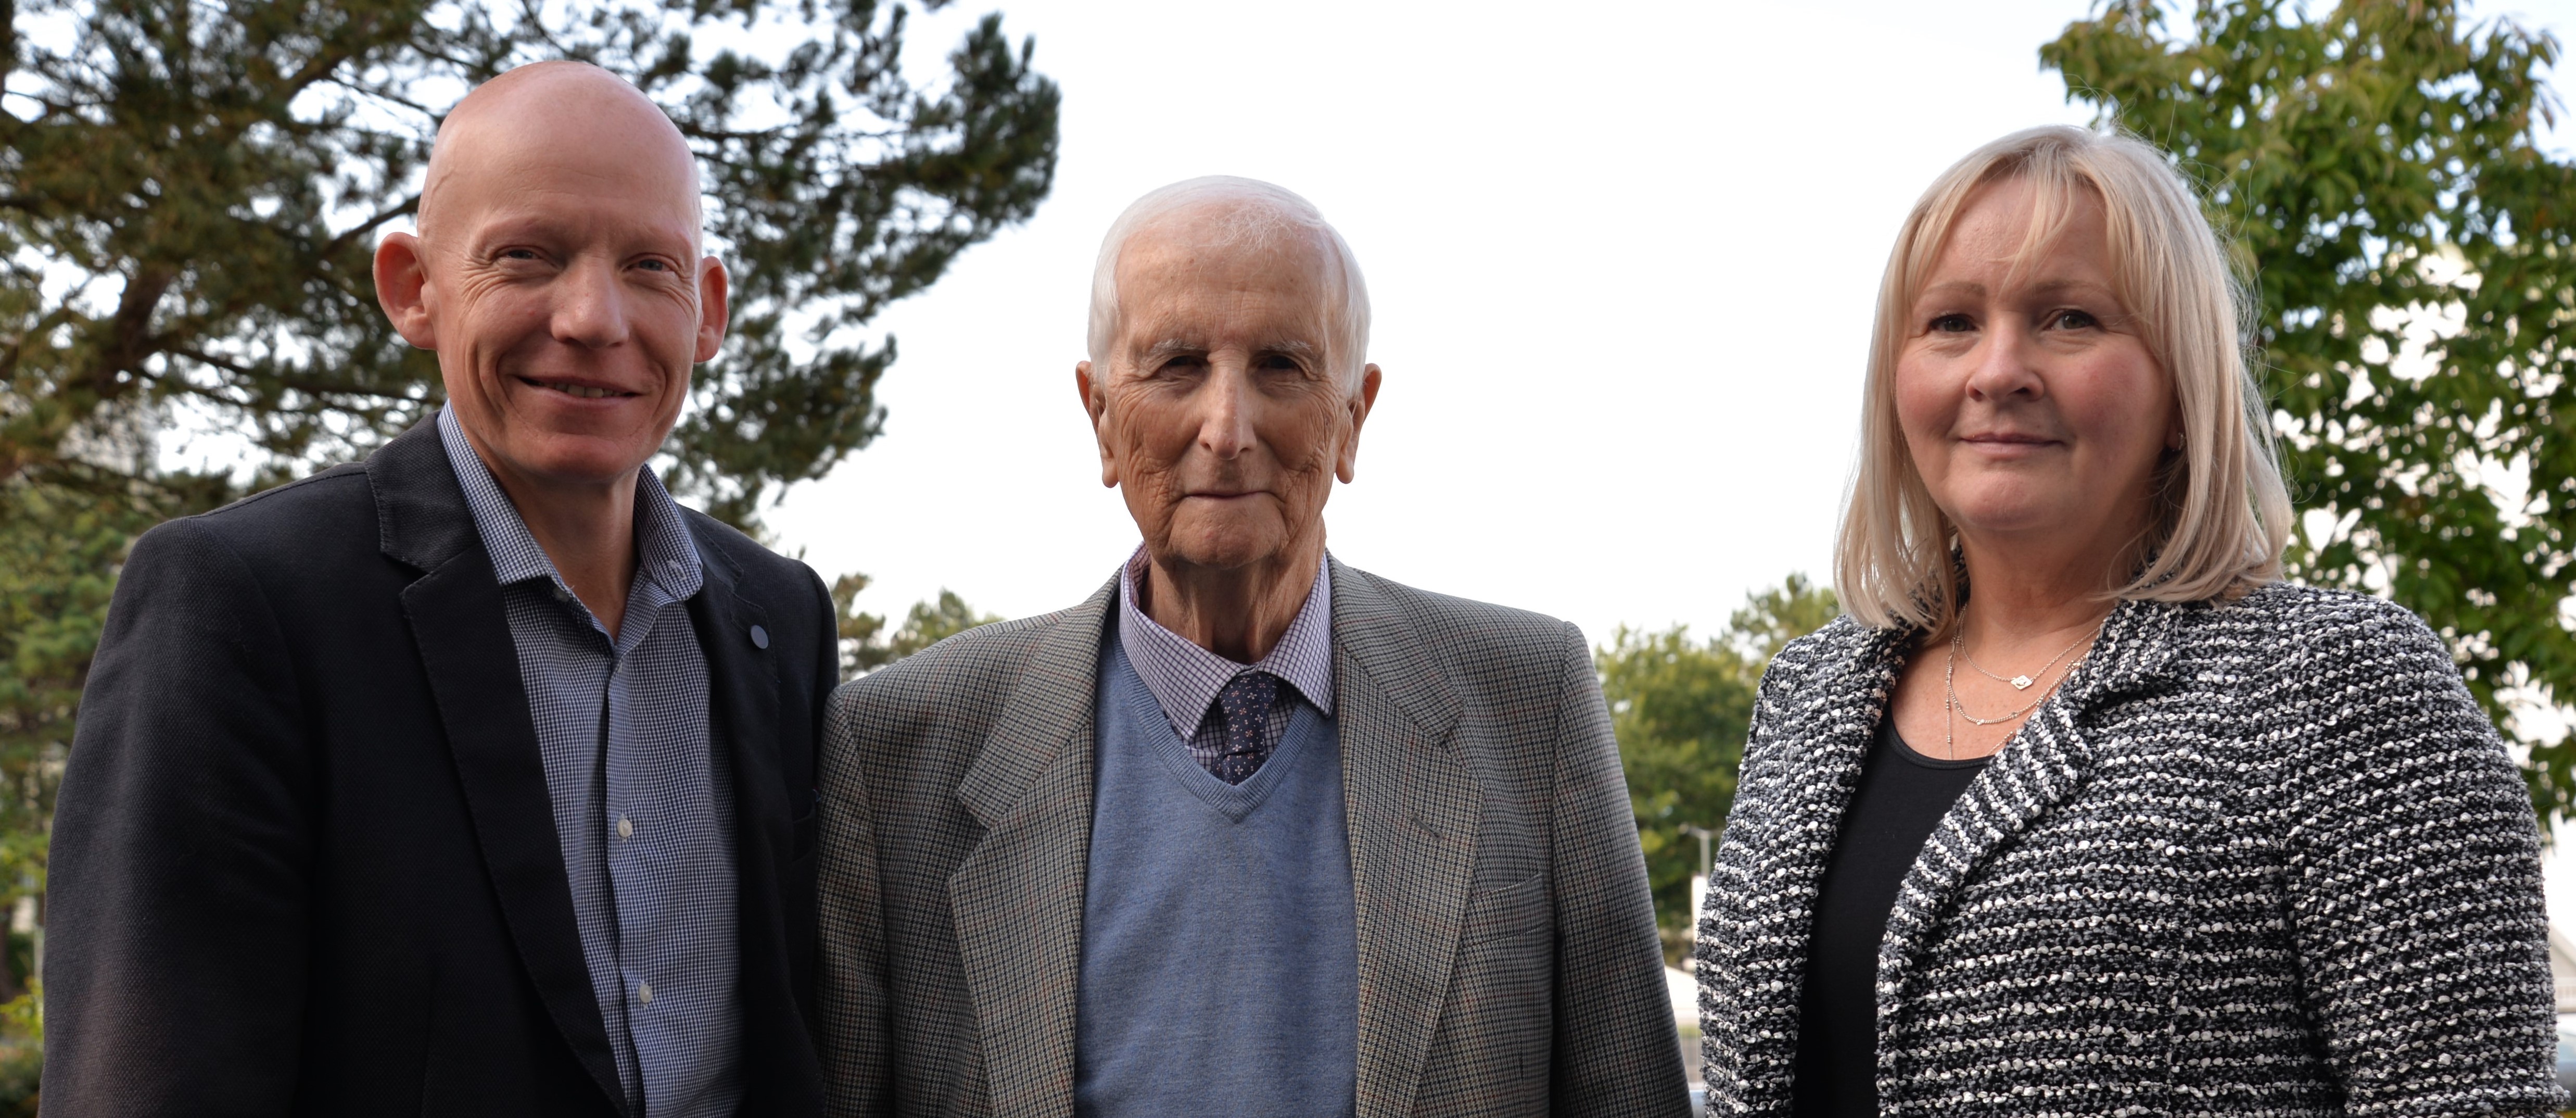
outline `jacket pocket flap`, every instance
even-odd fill
[[[1535,874],[1521,882],[1471,897],[1463,930],[1463,943],[1471,944],[1523,934],[1546,925],[1549,911],[1545,874]]]

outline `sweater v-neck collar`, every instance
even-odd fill
[[[1116,651],[1113,668],[1129,724],[1169,776],[1230,822],[1240,823],[1257,810],[1311,750],[1309,743],[1329,727],[1317,725],[1327,717],[1305,703],[1295,704],[1289,722],[1275,750],[1250,777],[1239,784],[1229,784],[1200,765],[1167,720],[1155,694],[1145,686],[1122,650]],[[1117,641],[1103,642],[1116,649]]]

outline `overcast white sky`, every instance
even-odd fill
[[[1347,235],[1369,279],[1385,386],[1363,442],[1357,483],[1337,490],[1327,510],[1332,550],[1344,560],[1412,585],[1563,616],[1603,643],[1618,625],[1721,627],[1746,594],[1797,570],[1824,577],[1847,473],[1873,288],[1896,224],[1931,176],[1977,144],[2022,126],[2084,120],[2035,51],[2090,8],[2080,0],[1804,5],[1693,1],[1582,6],[1311,1],[1290,5],[1168,0],[968,0],[918,29],[918,42],[944,52],[966,21],[1000,3],[1013,34],[1037,36],[1036,64],[1064,87],[1062,158],[1053,195],[1032,221],[968,252],[936,287],[883,316],[902,354],[881,385],[887,434],[824,481],[797,488],[768,518],[783,545],[829,577],[857,569],[877,578],[862,606],[892,615],[948,586],[986,610],[1016,617],[1072,605],[1098,586],[1138,538],[1115,494],[1098,486],[1095,454],[1072,387],[1091,265],[1105,227],[1138,194],[1175,180],[1216,172],[1268,179],[1305,194]],[[2576,0],[2518,0],[2476,7],[2576,38]],[[2552,911],[2576,929],[2576,862],[2551,859]]]
[[[1749,588],[1824,567],[1847,461],[1859,360],[1878,263],[1904,207],[1934,172],[1977,142],[2030,122],[2083,119],[2037,71],[2034,49],[2079,10],[2067,3],[1991,4],[1973,21],[1939,5],[1632,4],[1582,7],[1319,2],[1293,5],[1008,1],[1006,26],[1037,38],[1037,65],[1064,87],[1063,148],[1055,191],[1032,222],[968,253],[935,289],[884,316],[902,355],[881,386],[888,432],[826,481],[798,489],[768,520],[825,575],[860,569],[877,577],[868,606],[891,614],[947,585],[985,609],[1017,617],[1080,601],[1136,543],[1118,498],[1098,485],[1095,453],[1072,386],[1091,265],[1105,227],[1131,199],[1160,184],[1213,172],[1269,179],[1311,198],[1355,246],[1374,298],[1372,357],[1386,375],[1351,484],[1326,509],[1332,549],[1344,560],[1412,585],[1561,615],[1604,641],[1617,623],[1720,625]]]
[[[877,578],[862,605],[891,615],[947,586],[982,608],[1015,617],[1071,605],[1096,587],[1137,540],[1121,503],[1097,484],[1096,457],[1072,387],[1091,265],[1105,227],[1131,199],[1160,184],[1213,172],[1269,179],[1310,197],[1354,245],[1371,286],[1383,392],[1362,444],[1357,483],[1338,489],[1326,511],[1332,549],[1344,560],[1408,584],[1563,616],[1604,642],[1617,624],[1721,626],[1747,593],[1799,570],[1823,577],[1852,451],[1857,392],[1875,281],[1902,212],[1935,173],[1978,143],[2031,123],[2085,121],[2035,51],[2088,8],[2084,2],[1565,5],[1348,2],[1233,4],[1186,0],[971,0],[918,27],[915,44],[944,53],[966,21],[997,5],[1064,91],[1062,158],[1053,194],[1032,221],[966,253],[944,281],[881,318],[901,352],[880,388],[887,434],[824,481],[800,487],[767,518],[783,544],[827,576],[858,569]],[[2484,8],[2569,27],[2576,0]]]

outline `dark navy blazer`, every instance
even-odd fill
[[[59,804],[49,866],[46,1115],[622,1115],[625,1107],[580,944],[533,725],[493,567],[431,423],[420,424],[369,458],[145,533],[121,577],[87,689]],[[809,1030],[815,962],[813,819],[817,735],[838,667],[829,596],[812,571],[695,512],[686,514],[707,578],[687,606],[709,667],[716,746],[729,762],[734,799],[746,1115],[819,1115],[822,1083]]]

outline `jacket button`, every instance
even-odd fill
[[[757,625],[752,625],[749,630],[749,635],[752,642],[757,648],[765,650],[769,645],[769,636],[764,627]]]

